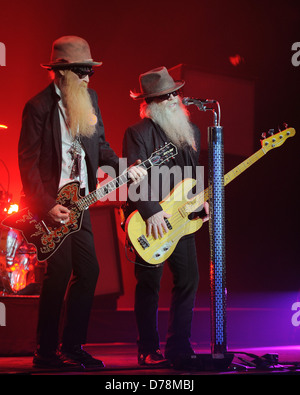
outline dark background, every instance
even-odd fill
[[[220,1],[214,0],[164,1],[120,1],[116,0],[87,2],[73,0],[45,2],[28,0],[0,2],[0,41],[6,45],[6,67],[0,67],[0,123],[8,126],[7,131],[0,131],[0,159],[6,164],[10,174],[10,190],[14,201],[18,202],[21,186],[17,164],[17,144],[21,122],[21,115],[25,102],[49,83],[47,73],[39,64],[49,61],[52,42],[62,35],[80,35],[90,43],[93,59],[104,62],[92,79],[90,86],[97,91],[106,130],[106,136],[117,153],[121,155],[121,142],[125,128],[138,120],[138,105],[129,98],[129,90],[138,90],[138,75],[161,65],[171,68],[179,64],[190,65],[208,73],[252,80],[255,87],[253,130],[253,152],[260,148],[260,133],[286,122],[298,132],[294,138],[287,141],[284,146],[273,151],[226,188],[226,200],[227,284],[230,291],[273,291],[298,290],[300,282],[298,185],[299,181],[299,147],[300,119],[299,78],[300,68],[292,65],[292,44],[300,40],[300,1]],[[208,275],[209,251],[207,225],[197,235],[201,273],[200,289],[206,292],[209,286]],[[131,268],[123,271],[125,292],[132,292],[133,277]],[[243,159],[237,155],[225,155],[225,170],[229,170]],[[7,175],[5,167],[0,166],[0,182],[6,189]],[[243,61],[235,67],[228,58],[239,54]],[[243,130],[234,137],[243,140]],[[205,151],[201,163],[207,167]],[[227,136],[231,130],[225,130],[225,149]],[[207,132],[202,130],[202,139],[206,139]],[[207,127],[211,123],[207,117]]]

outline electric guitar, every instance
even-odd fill
[[[165,220],[168,228],[168,232],[164,233],[163,237],[158,236],[158,239],[154,239],[153,235],[147,236],[146,229],[146,223],[137,210],[130,214],[126,222],[125,227],[126,237],[143,260],[152,265],[156,265],[162,263],[171,255],[180,239],[185,235],[193,233],[200,229],[203,223],[201,218],[191,220],[187,217],[205,203],[203,202],[209,200],[209,187],[191,199],[187,198],[188,193],[196,184],[196,180],[188,178],[177,184],[168,196],[164,200],[160,202],[163,210],[172,216]],[[295,135],[295,129],[289,128],[260,141],[263,147],[224,176],[224,184],[225,186],[266,154],[270,150],[280,146],[285,142],[287,138]]]
[[[37,261],[43,261],[49,258],[57,250],[68,235],[80,230],[84,210],[97,201],[109,194],[129,181],[128,171],[107,183],[84,197],[80,196],[80,183],[76,181],[67,184],[60,188],[56,201],[70,210],[69,219],[65,224],[55,222],[49,218],[40,218],[30,208],[26,208],[5,218],[2,222],[2,225],[20,230],[28,244],[32,244],[36,247]],[[143,166],[147,171],[153,166],[158,166],[175,156],[178,152],[176,146],[171,143],[166,143],[163,147],[157,150],[146,160],[135,167]]]

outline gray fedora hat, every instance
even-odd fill
[[[174,81],[170,75],[167,69],[163,66],[149,71],[145,73],[140,75],[139,79],[141,92],[139,93],[130,92],[130,96],[134,99],[143,99],[147,98],[160,96],[165,94],[170,93],[179,89],[185,84],[185,81]]]
[[[101,66],[103,62],[96,62],[92,59],[89,45],[86,40],[80,37],[74,36],[63,36],[54,41],[52,46],[51,59],[49,63],[40,65],[48,70],[55,69],[59,69],[60,67],[77,66]]]

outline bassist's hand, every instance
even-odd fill
[[[203,222],[205,222],[209,220],[209,204],[208,202],[204,202],[204,206],[203,207],[205,211],[206,214],[207,215],[202,218]]]
[[[203,209],[198,216],[197,214],[194,220],[201,219],[203,223],[210,220],[209,211],[209,204],[208,202],[204,202]]]
[[[69,218],[69,215],[70,211],[65,207],[59,204],[58,204],[54,206],[48,213],[52,220],[59,223],[63,223],[68,222]]]
[[[164,232],[166,233],[168,232],[168,228],[166,222],[165,223],[165,218],[170,218],[172,214],[169,214],[164,211],[161,211],[153,215],[146,220],[147,228],[147,234],[148,238],[152,233],[155,239],[158,239],[158,234],[161,238],[162,237],[164,236]]]

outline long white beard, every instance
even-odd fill
[[[80,136],[91,137],[94,133],[97,120],[90,96],[88,92],[86,83],[84,82],[78,84],[73,78],[72,71],[66,73],[61,87],[63,104],[66,109],[67,119],[69,127],[74,138],[79,133]]]
[[[189,146],[194,150],[196,150],[194,135],[194,131],[190,122],[188,112],[177,96],[173,102],[176,101],[176,105],[172,107],[169,102],[162,104],[154,101],[146,105],[141,111],[141,116],[150,118],[161,127],[167,136],[177,147],[182,148]]]

